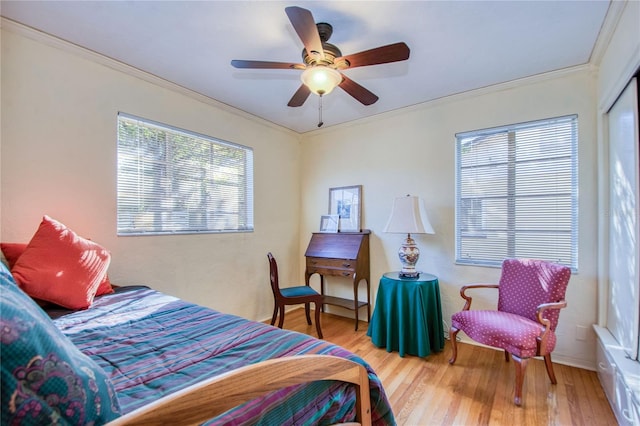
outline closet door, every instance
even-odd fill
[[[639,201],[639,169],[638,92],[637,79],[633,78],[608,113],[609,141],[609,174],[610,178],[609,199],[610,208],[609,237],[609,298],[607,320],[607,327],[616,338],[631,359],[638,359],[638,337],[640,314],[640,278],[638,268],[640,259],[639,250],[639,217],[638,213]]]

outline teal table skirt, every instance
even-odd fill
[[[402,358],[406,354],[425,357],[434,352],[441,352],[444,347],[444,334],[442,318],[441,303],[438,280],[436,276],[422,272],[419,278],[400,278],[397,271],[385,274],[380,280],[374,312],[366,334],[371,338],[374,345],[385,348],[390,352],[397,351]]]

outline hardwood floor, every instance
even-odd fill
[[[459,344],[457,362],[449,366],[450,346],[448,340],[443,352],[433,354],[426,358],[411,356],[401,357],[395,352],[390,353],[374,346],[366,335],[367,323],[361,321],[358,332],[354,332],[354,321],[350,319],[323,313],[321,321],[324,339],[339,345],[359,355],[369,363],[381,378],[396,418],[398,425],[596,425],[618,425],[595,372],[554,363],[558,385],[552,385],[548,379],[543,360],[537,359],[531,360],[528,365],[523,389],[523,406],[517,407],[513,404],[514,372],[513,362],[505,362],[503,352],[468,344]],[[316,336],[314,325],[307,326],[303,308],[286,313],[284,328]]]

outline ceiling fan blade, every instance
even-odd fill
[[[342,89],[364,105],[370,105],[376,102],[379,98],[374,94],[367,89],[350,79],[346,75],[342,74],[343,80],[339,85]]]
[[[290,107],[297,107],[302,106],[310,94],[311,93],[309,89],[306,85],[302,84],[290,100],[287,105]]]
[[[307,65],[301,64],[288,63],[278,62],[262,61],[248,60],[232,60],[230,64],[236,68],[266,69],[305,69]]]
[[[324,53],[321,40],[313,16],[309,10],[295,6],[285,7],[285,11],[309,55],[314,56],[314,52],[322,59],[324,59]]]
[[[410,48],[403,42],[397,43],[379,47],[353,54],[344,56],[336,59],[336,63],[345,60],[349,62],[349,68],[387,63],[407,60],[410,55]]]

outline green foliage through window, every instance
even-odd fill
[[[253,151],[249,148],[121,113],[118,116],[118,158],[117,213],[118,235],[140,235],[248,231],[253,231]]]

